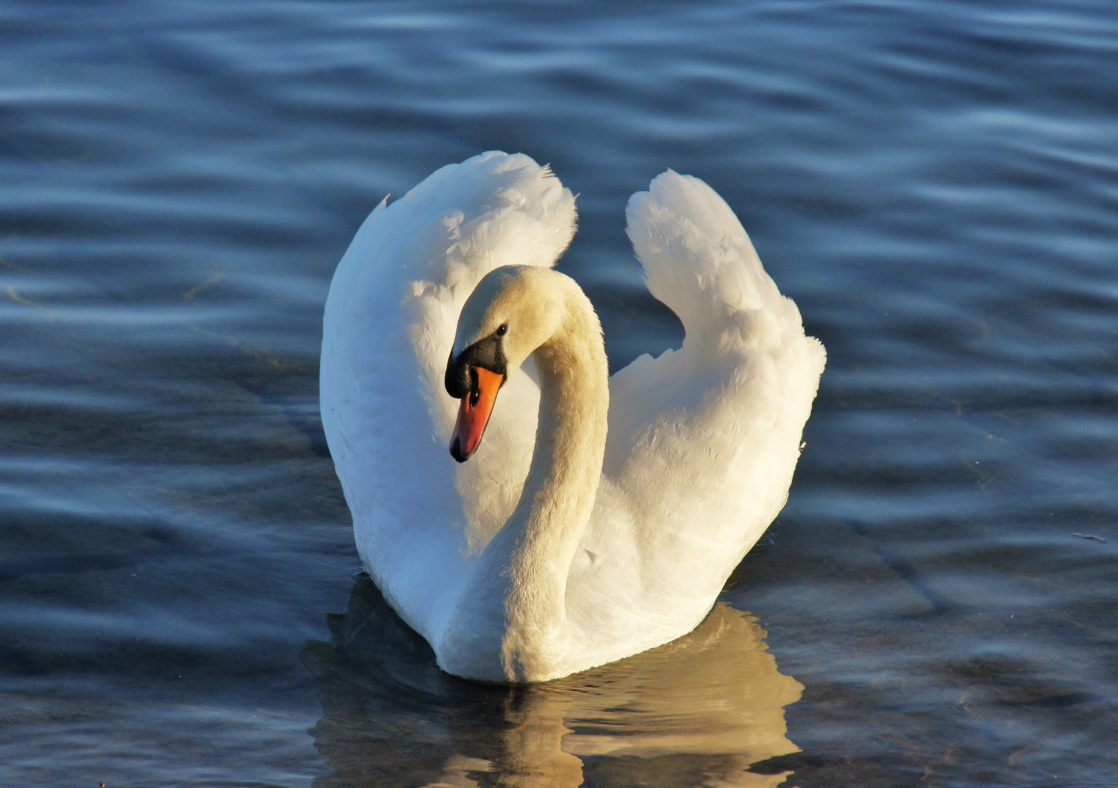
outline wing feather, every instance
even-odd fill
[[[575,234],[575,198],[557,179],[527,156],[490,152],[438,170],[394,204],[380,203],[361,227],[335,273],[325,311],[320,383],[323,425],[354,520],[356,543],[366,566],[391,603],[412,626],[434,643],[476,557],[509,515],[519,496],[530,460],[538,410],[539,388],[525,370],[513,374],[503,390],[481,448],[468,464],[457,465],[446,448],[458,405],[443,390],[443,374],[461,307],[478,281],[493,268],[509,264],[552,266]]]
[[[650,292],[679,316],[686,330],[682,348],[654,358],[643,355],[610,378],[611,404],[603,489],[586,544],[595,555],[612,550],[639,564],[641,576],[633,595],[635,609],[673,611],[674,616],[704,616],[731,570],[770,524],[784,504],[799,453],[800,439],[826,358],[821,343],[805,335],[798,310],[766,273],[745,231],[728,205],[703,181],[669,171],[654,179],[648,192],[635,193],[627,206],[627,227]],[[632,537],[623,536],[627,521]]]

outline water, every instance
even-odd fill
[[[1111,786],[1118,777],[1115,734],[1118,699],[1118,459],[1115,254],[1118,196],[1118,16],[1109,0],[1000,3],[933,1],[586,4],[155,2],[0,4],[0,326],[0,783],[7,785],[599,785]],[[680,343],[679,322],[645,293],[623,231],[625,199],[667,166],[706,179],[739,213],[768,269],[830,353],[787,509],[735,574],[709,622],[681,643],[547,686],[505,691],[449,680],[361,576],[344,503],[321,433],[316,399],[321,310],[333,269],[363,217],[387,192],[399,196],[437,167],[490,148],[525,152],[552,167],[579,198],[581,230],[560,268],[581,281],[603,317],[612,366]]]

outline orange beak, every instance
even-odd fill
[[[459,463],[464,462],[477,450],[491,415],[497,394],[504,381],[504,376],[480,367],[471,367],[471,377],[475,384],[467,395],[460,400],[460,408],[455,427],[450,440],[450,453]]]

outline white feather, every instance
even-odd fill
[[[567,577],[566,606],[573,648],[545,679],[588,668],[673,640],[696,626],[711,608],[726,578],[783,507],[799,453],[800,439],[826,358],[820,342],[805,336],[796,304],[779,294],[730,208],[704,182],[668,171],[629,201],[628,229],[651,293],[679,315],[687,333],[681,350],[641,357],[610,379],[609,429],[603,473],[592,515]],[[438,170],[401,200],[375,208],[337,268],[326,305],[321,371],[323,425],[353,517],[358,553],[391,605],[437,649],[482,552],[505,523],[520,497],[533,449],[540,395],[530,361],[503,387],[481,447],[468,463],[457,465],[446,448],[458,405],[443,389],[443,376],[462,305],[479,280],[494,267],[513,264],[552,267],[576,230],[574,198],[553,175],[526,156],[491,152]]]

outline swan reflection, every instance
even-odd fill
[[[316,781],[318,788],[373,786],[578,786],[588,778],[600,785],[648,785],[775,786],[784,781],[785,774],[763,775],[747,771],[753,763],[798,750],[787,738],[783,707],[799,699],[803,686],[780,672],[761,640],[766,632],[747,615],[722,604],[692,633],[672,643],[609,665],[545,684],[514,687],[481,685],[459,680],[440,671],[427,644],[395,615],[366,576],[356,582],[347,614],[330,616],[331,642],[309,641],[302,658],[316,680],[325,715],[310,731],[333,773]]]

